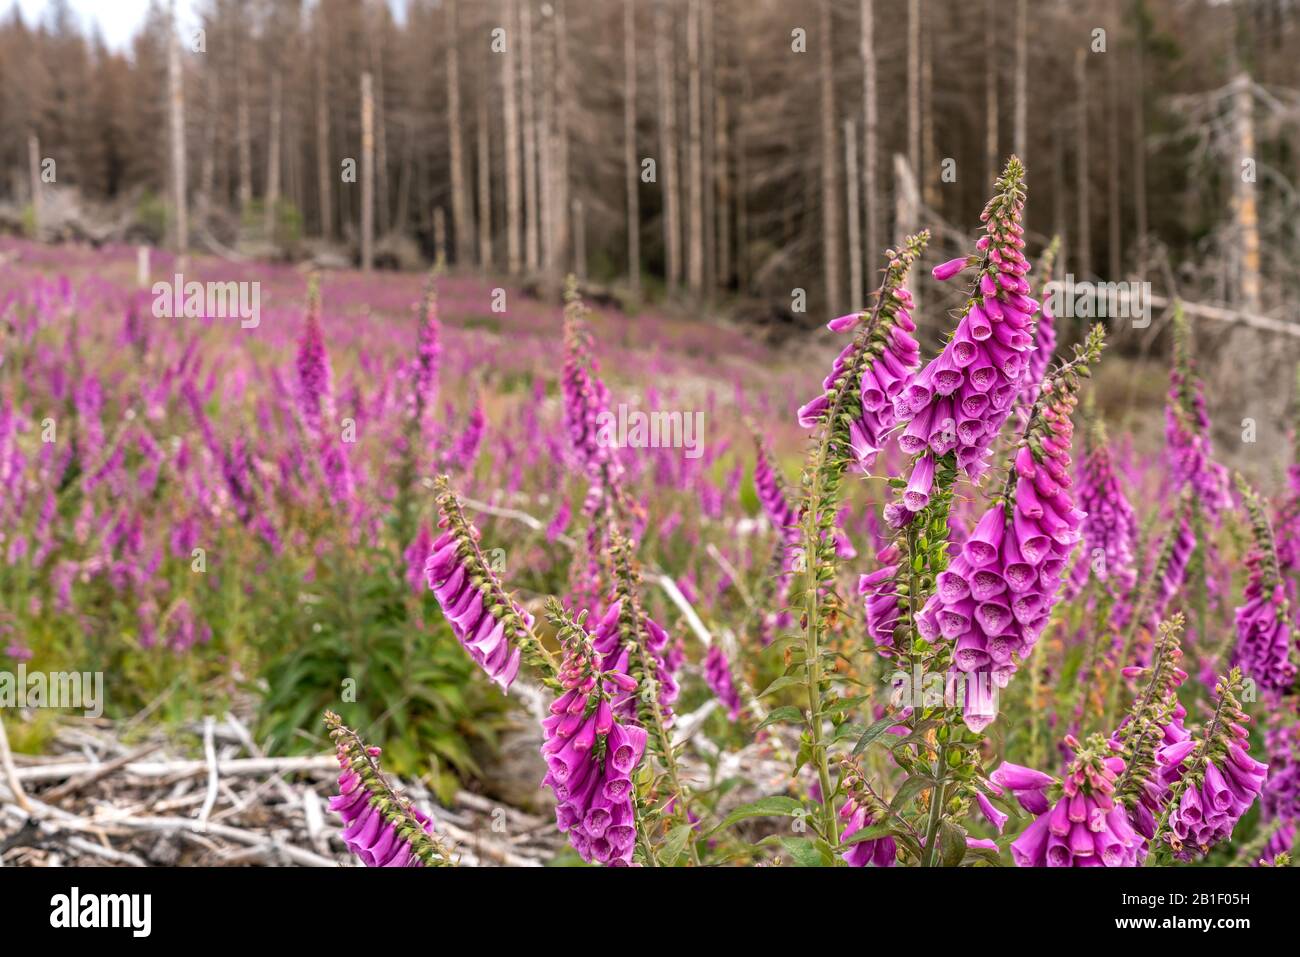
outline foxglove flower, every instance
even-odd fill
[[[858,586],[859,594],[863,595],[867,631],[881,654],[891,654],[894,648],[894,632],[900,618],[900,599],[896,578],[899,568],[900,551],[898,545],[890,545],[878,554],[878,559],[884,564],[874,572],[860,576]]]
[[[1263,862],[1272,863],[1280,853],[1294,853],[1297,836],[1297,826],[1300,821],[1300,715],[1296,714],[1294,698],[1286,707],[1274,712],[1266,736],[1269,770],[1261,797],[1262,820],[1267,824],[1278,823],[1262,857]]]
[[[636,724],[620,720],[612,700],[634,696],[638,683],[625,673],[602,671],[602,659],[580,619],[565,621],[561,628],[564,657],[558,677],[564,693],[551,704],[549,716],[542,721],[545,740],[541,752],[549,770],[542,783],[553,790],[557,801],[556,816],[558,829],[568,834],[573,847],[585,861],[615,866],[631,864],[636,835],[635,788],[630,776],[643,759],[647,732]]]
[[[1271,560],[1255,548],[1246,558],[1249,576],[1245,592],[1245,603],[1237,608],[1235,614],[1237,637],[1232,663],[1257,682],[1261,689],[1283,692],[1290,690],[1295,681],[1296,669],[1291,659],[1293,640],[1289,616],[1289,604],[1282,584],[1271,564]]]
[[[546,654],[532,632],[533,616],[520,608],[506,592],[479,548],[477,531],[464,517],[460,502],[448,487],[445,476],[438,479],[441,535],[432,545],[424,567],[425,579],[438,601],[454,635],[474,660],[503,691],[508,691],[524,659],[542,668],[546,666]]]
[[[1195,374],[1190,352],[1190,334],[1180,304],[1175,311],[1175,358],[1166,408],[1166,443],[1172,488],[1175,493],[1186,487],[1191,488],[1197,501],[1211,518],[1217,520],[1221,511],[1232,504],[1228,470],[1213,459],[1209,420],[1201,381]]]
[[[1238,697],[1244,683],[1240,671],[1235,668],[1218,685],[1219,704],[1212,722],[1191,764],[1170,795],[1165,829],[1157,832],[1155,841],[1167,844],[1177,858],[1186,861],[1205,854],[1211,847],[1229,838],[1236,824],[1262,793],[1269,767],[1253,759],[1247,752],[1249,733],[1244,726],[1250,720],[1241,709]]]
[[[859,832],[883,820],[888,811],[866,786],[865,780],[859,767],[851,762],[846,762],[843,771],[843,786],[848,796],[838,814],[845,825],[840,837],[841,842],[847,841]],[[893,836],[886,835],[849,844],[841,856],[850,867],[866,867],[873,864],[878,867],[893,867],[897,858],[897,845]],[[820,791],[816,799],[820,801]]]
[[[954,666],[966,675],[963,711],[967,726],[978,733],[993,720],[992,689],[1006,687],[1017,668],[1017,660],[1028,656],[1048,622],[1069,556],[1078,539],[1083,513],[1075,507],[1071,491],[1070,452],[1078,364],[1095,361],[1103,344],[1098,327],[1073,359],[1043,384],[1043,394],[1016,457],[1003,500],[986,511],[962,546],[959,556],[936,578],[936,589],[917,617],[917,631],[928,640],[942,639],[952,644]]]
[[[1131,825],[1122,805],[1114,799],[1116,781],[1126,768],[1123,759],[1112,753],[1101,736],[1094,736],[1085,748],[1072,741],[1068,742],[1077,753],[1061,784],[1061,795],[1050,809],[1040,814],[1010,846],[1013,859],[1018,867],[1078,867],[1097,866],[1112,867],[1137,866],[1144,841]]]
[[[742,710],[742,702],[735,687],[726,655],[718,645],[711,645],[706,655],[704,669],[706,682],[720,703],[727,711],[729,719],[734,722],[739,718]]]
[[[1239,486],[1251,520],[1254,546],[1247,557],[1248,581],[1245,591],[1245,603],[1237,608],[1235,614],[1237,640],[1232,662],[1264,690],[1284,693],[1292,689],[1297,670],[1291,658],[1294,641],[1290,617],[1290,608],[1274,543],[1273,532],[1259,496],[1239,477]]]
[[[797,419],[802,428],[816,428],[834,407],[849,414],[848,442],[851,469],[866,472],[872,468],[888,434],[897,422],[893,402],[911,382],[919,363],[919,346],[912,335],[916,327],[910,313],[914,305],[910,292],[900,285],[887,291],[873,313],[866,312],[839,317],[828,324],[830,331],[851,333],[853,337],[834,360],[831,371],[823,381],[824,392],[800,408]],[[890,265],[905,268],[901,259]]]
[[[1082,464],[1078,478],[1078,505],[1086,515],[1082,527],[1084,548],[1076,562],[1070,585],[1070,597],[1077,595],[1093,574],[1113,596],[1132,592],[1137,579],[1134,551],[1137,535],[1137,521],[1131,506],[1122,489],[1113,468],[1110,449],[1099,430]]]
[[[647,664],[658,690],[658,702],[666,721],[672,716],[671,708],[678,696],[678,685],[666,661],[670,638],[666,631],[648,616],[641,616],[641,622],[627,597],[616,596],[597,624],[592,636],[595,650],[601,655],[601,670],[630,676],[637,681],[642,680]],[[615,713],[621,718],[637,720],[637,700],[632,694],[623,694],[614,699]]]
[[[334,423],[333,389],[330,365],[320,325],[320,298],[318,286],[314,279],[309,289],[309,304],[303,333],[299,343],[296,361],[297,377],[297,401],[300,414],[309,436],[317,440],[322,434],[325,423]]]
[[[997,192],[980,217],[986,234],[977,242],[979,272],[957,329],[942,351],[894,398],[895,416],[902,429],[897,442],[906,455],[917,456],[901,509],[895,508],[888,517],[896,527],[910,523],[910,516],[928,504],[935,461],[953,454],[957,467],[976,480],[987,468],[985,460],[992,443],[1007,418],[1019,391],[1033,345],[1032,320],[1039,307],[1026,278],[1031,266],[1024,255],[1022,217],[1024,205],[1023,166],[1013,156],[996,185]],[[946,268],[940,275],[956,275]]]
[[[609,415],[610,394],[599,374],[599,363],[592,354],[590,334],[582,322],[586,309],[573,291],[567,294],[564,333],[564,360],[562,384],[565,423],[569,434],[571,452],[581,468],[593,483],[602,488],[622,475],[623,470],[610,446],[600,438],[600,422]]]
[[[325,720],[334,741],[341,772],[338,780],[339,794],[330,798],[330,809],[340,814],[344,823],[343,838],[349,850],[368,867],[404,867],[447,866],[451,864],[447,852],[437,840],[431,819],[393,789],[379,767],[380,748],[366,746],[354,731],[344,726],[337,715],[326,711]]]

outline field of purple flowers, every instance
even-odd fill
[[[796,348],[767,346],[746,329],[651,311],[633,315],[587,305],[571,283],[564,308],[468,275],[309,274],[289,266],[153,258],[150,279],[260,283],[261,320],[156,317],[154,287],[137,285],[135,251],[0,243],[0,665],[104,672],[107,715],[178,723],[250,699],[270,753],[318,752],[333,737],[342,769],[335,809],[349,846],[366,865],[455,864],[456,848],[384,773],[421,777],[441,796],[482,777],[506,728],[541,720],[540,786],[577,858],[597,864],[690,864],[1106,866],[1287,863],[1296,834],[1296,644],[1292,611],[1300,553],[1300,467],[1284,489],[1255,488],[1217,462],[1186,324],[1179,320],[1162,416],[1163,446],[1136,452],[1131,436],[1107,432],[1092,371],[1108,362],[1102,327],[1061,342],[1043,291],[1054,255],[1024,240],[1022,169],[1010,161],[969,254],[921,272],[926,232],[887,252],[871,303]],[[945,333],[936,353],[916,330],[938,283],[965,286],[958,312],[924,318]],[[16,749],[39,753],[54,717],[35,710],[4,721]]]

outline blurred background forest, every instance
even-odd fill
[[[626,305],[667,298],[788,331],[858,306],[875,283],[882,248],[922,224],[936,230],[935,259],[953,254],[974,225],[997,168],[1014,151],[1029,167],[1028,227],[1036,244],[1061,236],[1060,273],[1083,279],[1150,281],[1157,297],[1179,296],[1209,307],[1199,317],[1223,353],[1269,382],[1289,381],[1295,343],[1288,304],[1300,280],[1295,238],[1300,216],[1300,12],[1290,0],[705,0],[192,0],[173,29],[168,4],[155,2],[127,50],[113,51],[60,0],[26,19],[12,6],[0,27],[0,230],[54,239],[143,241],[222,255],[417,269],[443,250],[452,268],[533,281],[552,292],[570,270]],[[1287,397],[1270,388],[1266,418],[1279,436]],[[1132,348],[1164,347],[1153,332]]]

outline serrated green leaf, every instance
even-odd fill
[[[670,867],[675,865],[684,850],[694,826],[690,824],[683,824],[673,828],[669,833],[657,856],[659,863],[664,866]]]
[[[782,795],[771,795],[732,810],[723,821],[709,832],[711,834],[726,828],[739,821],[755,817],[774,816],[792,816],[803,809],[803,802],[793,797]]]
[[[784,706],[775,709],[767,715],[761,723],[756,727],[755,731],[761,730],[769,725],[780,722],[802,722],[803,714],[796,706]]]
[[[887,716],[872,724],[859,739],[852,752],[854,756],[861,753],[874,742],[884,735],[889,728],[899,724],[899,719],[893,716]]]

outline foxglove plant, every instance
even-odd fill
[[[1197,500],[1211,519],[1217,522],[1222,510],[1231,506],[1230,481],[1227,469],[1213,459],[1210,435],[1210,422],[1206,408],[1203,385],[1196,375],[1190,353],[1190,334],[1182,306],[1177,303],[1174,315],[1174,362],[1171,372],[1171,382],[1166,409],[1166,439],[1172,487],[1175,492],[1186,486],[1192,489]]]
[[[1076,754],[1059,786],[1059,797],[1009,846],[1014,860],[1019,867],[1137,866],[1143,841],[1129,822],[1123,806],[1115,800],[1116,782],[1125,769],[1125,762],[1101,735],[1093,735],[1084,746],[1070,737],[1066,742]]]
[[[971,731],[980,732],[995,718],[989,702],[992,686],[1005,687],[1017,670],[1017,658],[1026,659],[1047,623],[1069,555],[1078,539],[1083,514],[1075,507],[1070,488],[1071,417],[1080,378],[1099,357],[1105,340],[1098,325],[1072,359],[1044,381],[1000,500],[986,512],[962,547],[961,553],[936,579],[937,588],[917,617],[917,631],[928,641],[951,643],[953,664],[968,676],[962,715]]]
[[[871,865],[879,867],[893,867],[897,860],[897,842],[889,833],[873,836],[872,825],[881,822],[889,813],[888,809],[870,787],[860,767],[852,761],[844,761],[841,774],[841,786],[847,798],[838,815],[845,825],[840,837],[840,843],[845,848],[841,857],[850,867],[865,867]]]
[[[938,357],[928,363],[895,400],[896,419],[905,427],[897,439],[901,451],[916,458],[902,503],[904,511],[894,510],[892,525],[902,526],[929,503],[938,461],[953,455],[957,468],[976,480],[983,474],[992,444],[1013,407],[1033,345],[1032,320],[1039,307],[1026,278],[1031,266],[1023,253],[1024,170],[1019,160],[1012,156],[995,186],[995,193],[980,217],[986,234],[977,242],[977,254],[945,263],[934,270],[935,278],[948,279],[974,265],[979,270],[956,330]]]
[[[636,789],[632,779],[645,751],[646,731],[640,726],[616,716],[616,701],[629,699],[637,690],[637,681],[624,671],[605,670],[603,663],[609,656],[598,654],[593,638],[584,628],[585,611],[573,620],[553,598],[547,612],[557,627],[564,657],[557,679],[563,692],[549,707],[550,715],[541,722],[545,738],[541,752],[549,770],[542,783],[555,793],[557,827],[570,836],[570,842],[585,861],[615,866],[631,864],[637,833]]]
[[[1069,597],[1076,596],[1093,577],[1114,597],[1130,592],[1136,584],[1137,572],[1134,554],[1137,536],[1136,517],[1115,473],[1109,448],[1103,428],[1098,422],[1093,428],[1078,476],[1078,505],[1086,515],[1082,527],[1084,548],[1076,561],[1070,580]]]
[[[1268,768],[1248,755],[1249,733],[1245,727],[1250,720],[1241,709],[1239,698],[1244,683],[1240,671],[1235,668],[1219,681],[1215,690],[1219,700],[1214,716],[1184,774],[1174,786],[1151,843],[1157,853],[1169,851],[1178,859],[1186,861],[1205,854],[1215,845],[1230,837],[1236,824],[1253,804],[1263,788]]]
[[[474,660],[503,691],[508,691],[523,660],[540,669],[546,678],[553,679],[556,669],[553,658],[533,632],[533,616],[520,608],[508,594],[480,550],[478,530],[466,519],[459,499],[451,490],[446,475],[435,480],[442,533],[430,548],[424,568],[425,577],[457,639]]]
[[[1237,637],[1232,663],[1264,690],[1282,693],[1292,690],[1297,675],[1292,656],[1295,640],[1290,615],[1290,605],[1281,576],[1272,530],[1258,495],[1238,475],[1238,487],[1250,516],[1255,544],[1246,560],[1249,577],[1245,592],[1245,603],[1237,608],[1235,614]]]
[[[734,722],[739,719],[743,705],[733,679],[727,657],[721,648],[716,644],[709,647],[704,664],[705,679],[718,701],[725,709],[730,720]]]
[[[837,358],[828,390],[812,403],[815,411],[805,408],[800,421],[813,423],[816,436],[801,479],[803,497],[800,508],[803,616],[802,681],[808,699],[804,714],[805,746],[818,779],[820,811],[816,825],[824,841],[832,848],[837,841],[838,828],[827,743],[824,739],[823,697],[827,689],[827,673],[836,663],[825,647],[831,624],[842,604],[833,589],[839,557],[834,536],[844,474],[862,458],[856,450],[853,424],[862,418],[861,392],[864,373],[888,366],[877,362],[886,350],[898,342],[894,331],[911,298],[903,286],[911,267],[929,241],[928,231],[908,238],[899,252],[888,251],[888,263],[872,309],[855,321],[853,341]]]
[[[339,813],[345,824],[343,838],[349,849],[368,867],[404,867],[451,866],[449,853],[435,835],[432,820],[392,787],[379,765],[380,748],[365,745],[356,732],[344,725],[338,715],[327,710],[324,721],[334,742],[341,771],[338,781],[339,794],[330,798],[330,809]]]

